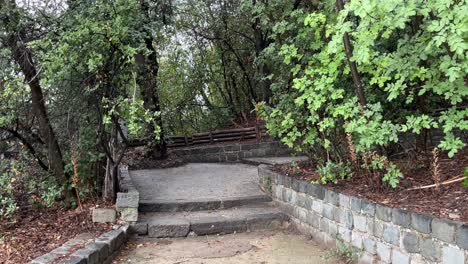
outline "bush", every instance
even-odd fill
[[[17,210],[17,206],[14,194],[13,192],[14,188],[14,183],[16,179],[10,169],[10,164],[6,161],[0,161],[0,218],[7,218],[11,217],[13,213]]]
[[[456,132],[468,130],[468,110],[463,102],[467,102],[466,75],[468,68],[466,35],[468,31],[466,26],[468,7],[465,1],[454,1],[440,0],[430,1],[414,0],[370,1],[350,0],[339,13],[333,7],[336,1],[327,1],[314,7],[312,11],[297,10],[273,27],[275,41],[263,55],[275,58],[279,55],[283,61],[283,66],[270,78],[276,82],[272,106],[261,104],[259,114],[265,118],[269,132],[291,147],[306,152],[327,164],[356,157],[353,161],[357,168],[361,167],[363,156],[370,156],[377,159],[368,162],[367,170],[378,171],[382,181],[395,188],[402,175],[394,164],[386,158],[403,140],[401,135],[410,133],[419,135],[432,129],[440,129],[445,135],[438,146],[451,157],[466,145]],[[344,35],[349,35],[351,50],[345,48]],[[357,75],[352,74],[353,69],[357,69]],[[360,90],[365,100],[360,100]],[[375,152],[379,155],[368,155]],[[289,82],[282,81],[289,78]]]

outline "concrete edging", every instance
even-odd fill
[[[120,248],[128,238],[130,234],[128,225],[124,225],[114,230],[107,232],[100,236],[94,239],[83,239],[77,238],[71,239],[61,246],[31,261],[30,264],[45,264],[49,263],[60,264],[97,264],[106,263],[104,264],[112,263],[112,261],[118,253]],[[74,250],[74,247],[79,245],[84,245],[81,248]]]
[[[418,263],[468,264],[468,223],[453,221],[415,212],[390,207],[357,197],[347,195],[331,190],[320,185],[316,185],[274,172],[268,165],[260,165],[258,168],[260,184],[265,191],[271,195],[274,200],[291,218],[300,231],[312,235],[314,239],[333,247],[338,240],[361,250],[360,263],[393,263],[397,264]]]

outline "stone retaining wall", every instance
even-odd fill
[[[260,183],[263,187],[289,216],[299,229],[310,234],[317,240],[330,246],[335,245],[338,240],[346,244],[360,249],[360,263],[393,263],[398,264],[423,263],[468,264],[468,223],[464,223],[438,218],[432,216],[390,207],[352,196],[342,194],[318,185],[314,185],[308,182],[294,179],[272,171],[268,166],[260,165],[259,169]]]
[[[118,253],[121,247],[128,238],[129,234],[129,226],[125,225],[115,230],[110,231],[94,239],[83,236],[79,236],[70,240],[61,246],[31,261],[30,264],[48,264],[52,263],[57,264],[110,264]]]
[[[235,143],[227,145],[216,145],[214,146],[206,145],[198,147],[173,149],[170,151],[174,154],[182,158],[187,162],[239,162],[246,158],[258,157],[277,156],[291,154],[292,150],[279,142],[274,141],[272,142],[250,143]]]

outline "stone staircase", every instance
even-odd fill
[[[281,228],[288,217],[275,206],[269,196],[260,191],[257,167],[243,164],[224,164],[199,163],[195,164],[188,164],[182,167],[166,169],[131,171],[131,177],[140,193],[139,216],[135,229],[139,234],[157,238],[170,237],[183,237],[191,235],[208,235],[244,232],[265,229],[274,229]]]

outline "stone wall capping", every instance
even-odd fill
[[[272,178],[277,177],[277,181],[272,181],[277,186],[271,186],[274,191],[273,198],[281,204],[280,208],[292,217],[293,223],[301,226],[301,230],[305,230],[321,243],[336,244],[336,238],[340,238],[347,244],[357,247],[364,251],[358,263],[366,263],[364,256],[380,263],[411,263],[468,264],[468,224],[424,214],[373,202],[359,197],[343,194],[338,191],[319,185],[293,179],[286,175],[278,174],[274,175],[266,171],[264,174]],[[264,167],[265,170],[271,170],[271,167]]]

